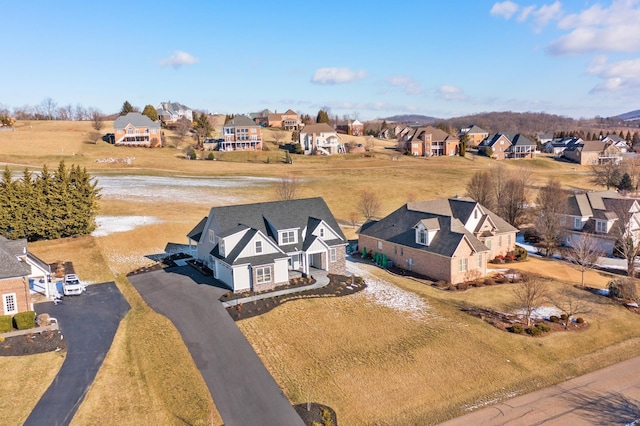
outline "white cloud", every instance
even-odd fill
[[[391,86],[403,88],[404,92],[409,95],[415,95],[423,93],[422,87],[414,80],[410,77],[406,76],[392,76],[387,78],[387,81]]]
[[[164,67],[170,66],[176,69],[184,65],[191,65],[199,62],[199,58],[195,57],[188,53],[181,51],[176,51],[171,57],[165,58],[160,61],[160,65]]]
[[[603,80],[591,90],[592,93],[597,92],[610,92],[622,90],[635,90],[640,89],[640,59],[627,60],[610,63],[603,57],[598,57],[593,60],[587,70],[588,73],[596,76]]]
[[[517,18],[517,22],[522,22],[526,21],[530,14],[535,10],[536,6],[532,4],[532,6],[523,7],[520,12]]]
[[[550,5],[544,5],[532,12],[532,14],[537,25],[537,30],[539,31],[548,24],[551,20],[560,20],[563,14],[561,2],[557,1]]]
[[[443,85],[438,88],[436,92],[442,99],[447,100],[462,100],[466,99],[466,96],[461,88],[455,86],[447,85]]]
[[[328,68],[321,68],[317,69],[311,81],[316,84],[329,85],[347,83],[352,82],[366,78],[366,72],[362,70],[358,71],[354,71],[347,68],[332,67]]]
[[[519,5],[513,2],[506,0],[508,1],[498,2],[493,5],[490,11],[490,14],[496,16],[500,16],[508,20],[520,9]]]

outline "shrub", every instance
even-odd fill
[[[528,253],[525,249],[519,246],[516,246],[514,253],[516,259],[521,260],[519,261],[525,260],[527,259]]]
[[[474,285],[477,287],[484,287],[485,283],[484,280],[478,280],[474,282]]]
[[[576,323],[581,324],[585,323],[584,322],[584,319],[582,317],[578,317],[576,320]]]
[[[449,285],[446,281],[442,280],[438,281],[434,284],[439,288],[447,288]]]
[[[492,277],[486,277],[484,280],[484,284],[488,286],[494,285],[496,284]]]
[[[457,289],[461,291],[464,291],[468,289],[468,284],[466,283],[458,283],[456,286]]]
[[[637,300],[636,283],[632,278],[619,278],[608,283],[609,296],[613,298],[618,298],[628,300]]]
[[[3,333],[12,331],[12,317],[9,315],[3,315],[1,316],[0,317],[0,333]]]
[[[36,313],[33,311],[24,311],[26,312],[21,312],[13,316],[13,320],[15,324],[15,327],[19,330],[23,330],[30,329],[35,327],[35,323]]]
[[[550,322],[554,323],[558,323],[560,322],[560,318],[557,316],[554,315],[550,316]]]
[[[524,331],[524,329],[522,325],[518,324],[515,324],[513,325],[507,329],[509,331],[516,334],[522,334]]]
[[[211,161],[215,159],[215,156],[213,152],[211,152],[207,155],[206,159]]]
[[[534,327],[538,328],[541,332],[548,332],[551,330],[549,326],[543,323],[538,323],[534,325],[536,326]]]
[[[567,314],[562,314],[560,317],[561,320],[565,322],[569,319],[568,318]]]
[[[447,290],[452,291],[457,291],[457,288],[456,284],[450,284],[449,286],[448,284]]]
[[[537,336],[543,333],[541,329],[534,326],[535,327],[529,327],[525,329],[526,333],[532,336]]]

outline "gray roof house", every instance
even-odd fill
[[[153,121],[146,116],[138,112],[130,112],[123,116],[119,116],[114,122],[115,145],[134,146],[160,146],[161,142],[160,127],[160,123]]]
[[[512,133],[500,132],[488,136],[479,144],[478,149],[480,153],[486,154],[487,148],[491,148],[493,157],[497,159],[510,159],[531,158],[537,150],[537,144],[525,136],[519,133]]]
[[[470,198],[455,198],[408,203],[379,221],[368,222],[359,231],[359,250],[369,253],[376,252],[385,254],[392,262],[402,268],[416,272],[436,280],[442,280],[453,283],[462,282],[485,276],[487,261],[499,255],[505,255],[514,250],[517,229],[489,210]]]
[[[565,244],[571,245],[588,235],[595,240],[600,249],[607,255],[612,255],[616,242],[615,227],[620,220],[624,220],[623,226],[630,231],[636,241],[640,238],[640,204],[638,199],[628,198],[614,191],[594,191],[585,193],[569,196],[567,211],[564,221],[564,225],[566,229]]]
[[[314,268],[337,274],[345,274],[347,240],[322,197],[305,199],[216,207],[211,208],[209,215],[201,220],[187,236],[190,242],[196,242],[195,256],[212,270],[214,277],[236,292],[252,290],[263,291],[288,282],[289,271],[298,271],[304,274],[313,274]]]
[[[29,310],[33,310],[29,285],[29,277],[34,275],[33,269],[34,269],[33,263],[28,260],[27,242],[23,239],[19,240],[10,240],[0,236],[0,303],[2,303],[2,309],[0,309],[0,315],[10,315]]]
[[[161,102],[159,106],[156,109],[159,118],[162,122],[166,123],[170,123],[175,122],[182,118],[184,118],[192,122],[193,120],[193,111],[188,107],[179,103],[178,102],[169,102]]]

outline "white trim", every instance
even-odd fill
[[[4,315],[12,315],[18,313],[18,302],[16,293],[8,293],[2,295],[2,299]],[[11,306],[14,308],[11,310],[7,309]],[[11,298],[13,300],[7,300]]]

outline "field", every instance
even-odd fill
[[[338,220],[347,223],[363,221],[356,211],[357,194],[366,189],[374,190],[382,200],[382,215],[409,201],[463,195],[467,181],[475,171],[496,167],[496,162],[477,156],[419,159],[396,155],[384,141],[372,141],[375,149],[369,153],[327,157],[293,156],[293,164],[283,164],[284,155],[274,143],[268,143],[269,151],[245,153],[215,153],[216,161],[185,160],[181,149],[123,148],[89,141],[90,123],[33,121],[18,123],[15,131],[0,131],[0,162],[18,172],[25,168],[56,167],[59,161],[86,166],[104,188],[99,213],[105,224],[102,233],[81,238],[33,243],[29,248],[47,261],[72,260],[82,278],[95,283],[114,279],[133,308],[122,324],[106,360],[74,421],[78,425],[109,419],[109,423],[162,424],[221,424],[220,417],[177,331],[170,322],[151,311],[127,281],[126,272],[152,262],[148,256],[162,252],[167,242],[187,244],[185,234],[215,205],[276,199],[274,186],[281,177],[294,175],[300,179],[298,197],[323,196]],[[443,292],[406,279],[394,278],[379,270],[357,265],[379,282],[389,281],[403,292],[399,304],[376,303],[373,292],[341,298],[291,302],[263,316],[238,323],[293,404],[310,400],[333,406],[343,424],[395,424],[432,423],[461,413],[465,408],[507,395],[526,392],[637,354],[639,318],[619,308],[593,301],[592,326],[585,333],[559,333],[538,339],[509,335],[459,311],[461,307],[470,304],[499,308],[507,306],[511,293],[500,287],[488,287],[461,293]],[[533,192],[553,176],[567,183],[566,188],[590,188],[588,169],[542,156],[535,160],[504,162],[505,167],[514,171],[524,167],[532,172],[530,188]],[[579,279],[577,271],[528,262],[521,266],[549,272],[554,286],[566,286]],[[25,416],[13,405],[0,406],[0,414],[19,420]],[[31,387],[41,394],[53,377],[49,372]],[[182,148],[189,142],[167,133],[169,142]],[[589,274],[589,283],[603,286],[607,278]],[[31,362],[29,357],[10,368],[27,367]],[[353,227],[343,229],[351,239],[355,235]],[[111,161],[129,158],[130,164]],[[265,140],[275,140],[267,129]],[[8,375],[3,363],[0,373]]]

